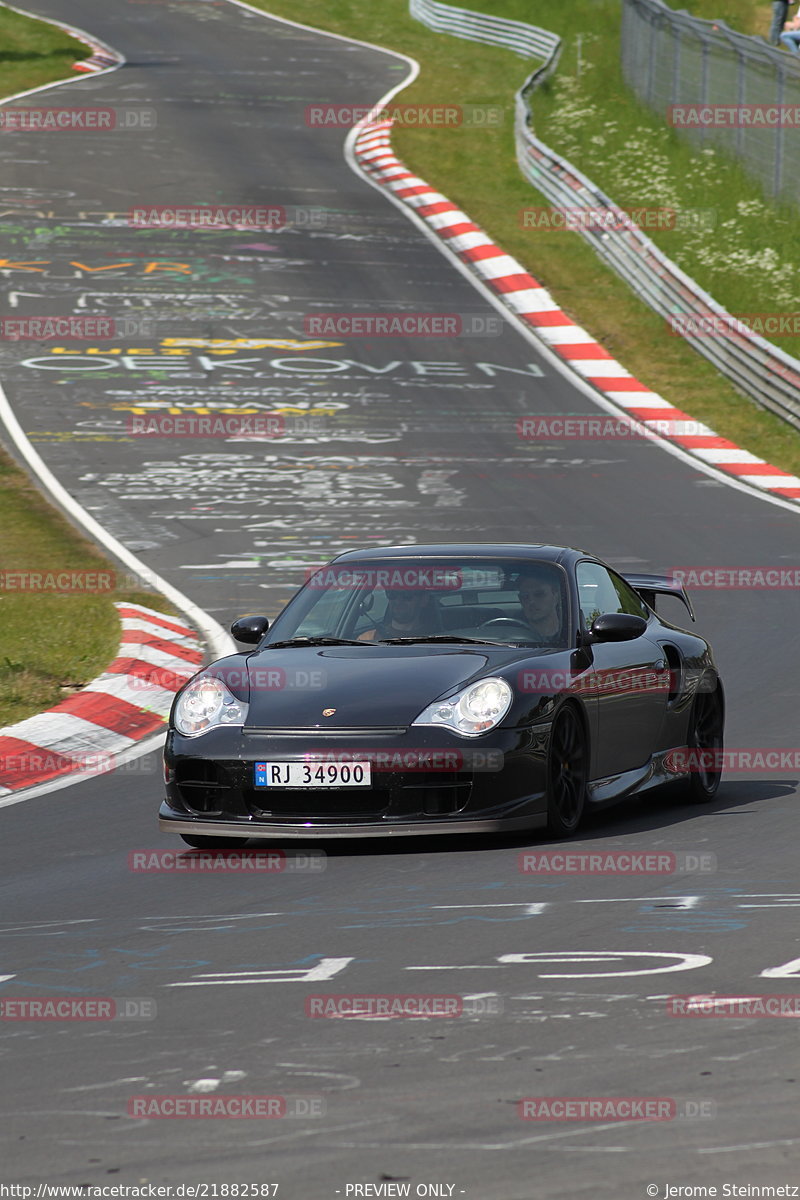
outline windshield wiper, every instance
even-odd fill
[[[377,644],[372,642],[344,639],[319,635],[321,636],[300,636],[268,644],[263,649],[282,648],[296,646],[337,646],[341,645],[356,646],[367,646]]]
[[[412,636],[384,639],[378,644],[401,645],[405,644],[434,643],[488,645],[502,647],[508,647],[511,643],[470,637],[463,637],[455,635],[437,635]]]

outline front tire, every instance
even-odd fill
[[[580,824],[586,801],[589,764],[588,746],[582,720],[576,708],[570,704],[561,708],[552,725],[548,754],[547,797],[547,830],[553,836],[563,838],[573,836]]]
[[[180,834],[181,839],[192,848],[201,849],[234,849],[245,845],[249,839],[245,837],[231,837],[207,835],[190,835]]]

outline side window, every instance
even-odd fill
[[[649,611],[639,595],[624,579],[613,571],[609,573],[618,597],[619,605],[617,612],[640,616],[647,620],[650,615]]]
[[[576,576],[578,587],[580,608],[583,616],[585,630],[589,629],[594,619],[598,616],[606,613],[624,611],[620,606],[620,600],[612,578],[607,569],[598,563],[592,562],[580,562],[577,567]]]

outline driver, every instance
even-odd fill
[[[560,644],[562,623],[561,608],[561,589],[558,576],[553,569],[545,567],[531,567],[525,569],[520,575],[517,581],[518,595],[525,622],[531,629],[537,640],[544,644]]]
[[[435,623],[433,617],[433,598],[430,592],[423,589],[406,589],[386,589],[387,608],[380,624],[361,633],[357,639],[361,641],[375,641],[398,637],[421,635],[432,633]]]

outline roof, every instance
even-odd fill
[[[526,559],[541,561],[560,561],[563,557],[584,552],[571,548],[542,544],[495,543],[471,543],[439,543],[418,545],[382,546],[346,551],[336,556],[332,562],[353,561],[373,561],[377,559],[401,558],[405,559],[422,558],[460,557]]]

